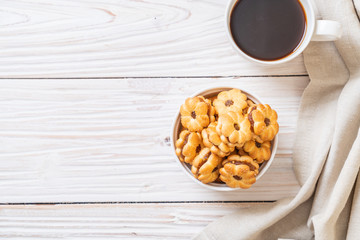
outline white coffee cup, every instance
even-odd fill
[[[306,17],[306,27],[304,35],[302,40],[297,48],[292,53],[285,57],[280,59],[274,60],[260,60],[252,57],[247,54],[238,47],[233,38],[230,27],[231,13],[233,8],[237,2],[242,0],[230,0],[227,7],[226,12],[226,24],[227,34],[230,41],[232,45],[237,52],[244,57],[249,60],[257,63],[269,65],[273,65],[282,63],[287,62],[293,59],[302,53],[308,45],[310,41],[334,41],[340,38],[342,34],[342,31],[340,23],[330,20],[316,20],[316,16],[311,0],[299,0],[303,7]]]

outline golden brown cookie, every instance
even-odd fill
[[[261,137],[257,135],[254,133],[253,132],[252,139],[252,140],[257,141],[259,143],[263,143],[264,142],[261,138]]]
[[[213,122],[205,129],[202,130],[202,134],[203,142],[206,147],[210,148],[211,152],[221,157],[224,157],[228,155],[233,151],[234,151],[234,147],[227,144],[222,141],[219,134],[218,134],[216,130],[217,122]]]
[[[230,146],[242,147],[244,143],[252,138],[251,127],[249,120],[240,113],[228,112],[228,113],[220,115],[216,129],[219,135],[221,135],[221,140],[226,143]]]
[[[246,142],[243,147],[244,151],[248,152],[250,156],[251,157],[259,164],[270,159],[271,153],[271,149],[270,151],[271,145],[272,144],[268,141],[261,143],[258,142],[253,140],[249,140],[251,141]]]
[[[248,98],[246,101],[247,103],[246,109],[245,107],[242,111],[242,112],[244,116],[247,115],[248,109],[256,104],[252,101],[252,100]]]
[[[209,148],[205,148],[201,150],[201,152],[195,157],[191,170],[192,172],[197,179],[204,183],[208,183],[213,182],[219,177],[219,170],[221,166],[221,164],[222,158],[212,153]]]
[[[203,147],[202,139],[200,133],[195,132],[191,132],[187,130],[183,130],[180,134],[179,138],[176,142],[175,144],[176,148],[176,154],[179,158],[180,161],[185,162],[191,164],[198,153],[200,152]]]
[[[199,96],[195,97],[186,99],[185,103],[181,106],[180,110],[181,118],[181,122],[183,126],[191,131],[195,131],[199,132],[210,123],[211,119],[215,120],[216,119],[212,116],[209,115],[213,112],[209,105],[209,101],[206,101],[202,96]]]
[[[276,111],[272,109],[269,105],[258,104],[248,109],[248,118],[251,124],[254,133],[260,137],[263,141],[269,141],[273,140],[275,136],[278,132],[279,130],[279,126],[277,120],[277,115]]]
[[[215,106],[216,112],[220,115],[226,113],[230,111],[237,112],[242,112],[243,109],[247,107],[247,96],[240,91],[242,90],[236,89],[232,89],[232,90],[220,92],[216,100],[214,100],[213,105]]]
[[[258,173],[259,166],[252,158],[248,156],[230,155],[226,161],[223,161],[223,166],[220,170],[220,179],[224,182],[230,187],[235,188],[242,188],[246,189],[256,182],[256,177]]]
[[[251,99],[247,99],[247,101],[246,101],[249,107],[251,107],[255,105],[255,104]]]
[[[213,105],[211,100],[209,99],[205,99],[206,103],[207,103],[209,108],[208,113],[209,118],[210,122],[214,122],[216,119],[215,120],[216,111],[214,106]]]

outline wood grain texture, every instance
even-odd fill
[[[260,78],[248,77],[246,78],[210,78],[194,79],[190,78],[130,79],[112,80],[106,79],[62,80],[0,80],[0,146],[0,202],[76,202],[107,201],[212,201],[273,200],[295,195],[299,188],[292,169],[292,147],[300,97],[309,79],[305,77]],[[173,158],[169,142],[172,121],[183,100],[194,92],[216,83],[229,84],[244,88],[259,96],[278,111],[280,127],[279,146],[275,160],[269,170],[258,183],[248,190],[224,193],[210,191],[199,186],[183,173]]]
[[[98,1],[82,0],[77,1],[63,0],[0,0],[0,78],[36,78],[91,77],[196,76],[233,76],[256,75],[291,75],[306,74],[301,56],[291,62],[275,67],[267,67],[251,63],[239,56],[232,48],[227,38],[225,30],[225,10],[227,1],[211,0],[200,0],[196,1],[180,0],[117,0]]]
[[[92,239],[139,239],[188,239],[214,220],[243,208],[247,208],[254,205],[249,203],[225,204],[143,204],[101,205],[72,205],[28,206],[0,206],[0,239],[7,239],[68,239],[85,240]]]

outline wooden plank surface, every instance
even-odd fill
[[[71,202],[152,201],[212,201],[273,200],[294,195],[299,188],[292,169],[292,147],[300,97],[308,82],[308,77],[283,77],[279,78],[248,77],[244,78],[201,78],[101,79],[37,80],[0,80],[0,146],[0,202]],[[183,173],[173,158],[169,142],[170,129],[174,115],[185,98],[194,92],[215,83],[224,85],[229,84],[244,88],[256,94],[278,111],[280,127],[279,146],[274,163],[264,177],[250,189],[228,193],[213,192],[197,185]]]
[[[242,208],[247,208],[254,205],[254,203],[242,203],[230,204],[206,203],[192,204],[143,204],[99,205],[64,205],[0,206],[0,238],[3,239],[63,239],[74,239],[79,240],[98,239],[111,239],[115,238],[128,239],[189,239],[208,224],[221,217]]]
[[[186,0],[0,0],[0,205],[0,239],[114,239],[188,239],[212,221],[239,209],[267,203],[239,203],[239,201],[257,201],[274,200],[295,195],[299,188],[292,169],[292,148],[300,97],[309,80],[301,56],[289,63],[272,67],[253,64],[239,56],[232,48],[225,33],[224,14],[227,1],[209,0],[190,1]],[[213,84],[228,84],[254,92],[278,111],[280,127],[279,148],[274,162],[266,175],[249,190],[228,193],[216,192],[201,188],[183,173],[173,158],[169,140],[172,120],[181,103],[194,92]]]
[[[289,63],[273,67],[267,67],[250,63],[238,55],[232,48],[226,36],[224,18],[227,1],[211,0],[190,1],[186,0],[114,0],[100,1],[80,0],[76,1],[66,0],[0,0],[0,7],[0,78],[55,78],[93,77],[196,76],[289,75],[306,74],[301,56]]]

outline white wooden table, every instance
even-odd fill
[[[292,147],[300,97],[309,80],[301,57],[281,66],[267,67],[251,64],[236,54],[227,40],[224,27],[224,12],[227,1],[211,0],[77,0],[0,0],[0,199],[0,239],[108,239],[112,238],[147,239],[188,239],[212,221],[238,209],[295,195],[299,187],[292,169]],[[187,96],[213,83],[234,84],[254,92],[278,110],[280,127],[279,146],[275,161],[266,175],[249,190],[232,192],[212,192],[197,185],[181,171],[172,156],[169,140],[173,116]]]

